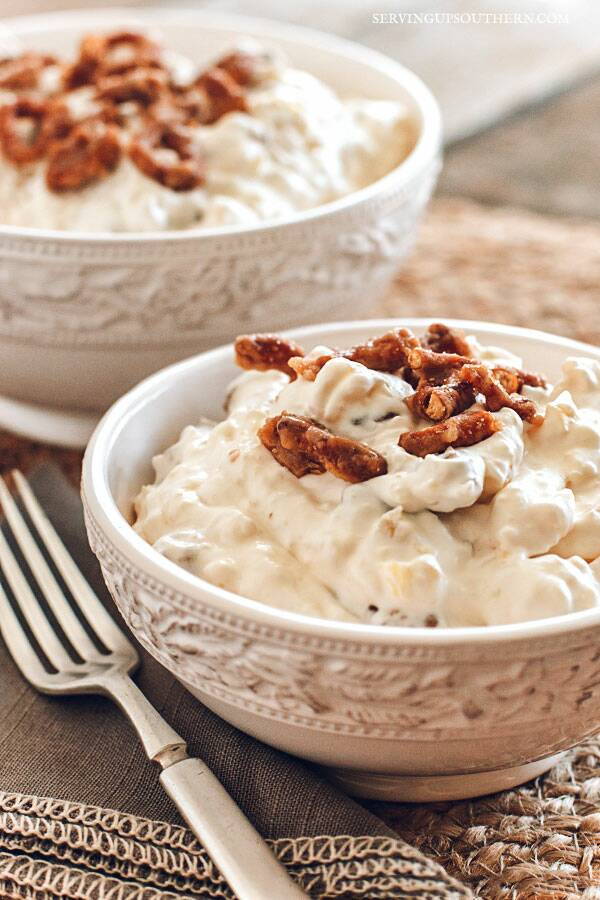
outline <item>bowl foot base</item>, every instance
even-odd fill
[[[326,776],[347,793],[357,797],[387,801],[424,802],[465,799],[509,789],[537,777],[552,768],[565,754],[561,753],[526,764],[499,770],[463,774],[420,776],[396,774],[388,774],[346,769],[325,769]]]
[[[61,447],[73,449],[84,449],[100,417],[100,414],[40,406],[0,395],[0,428],[5,429],[21,437]]]

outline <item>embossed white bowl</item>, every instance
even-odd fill
[[[518,625],[452,629],[389,627],[336,623],[280,611],[225,591],[187,573],[154,550],[131,529],[132,501],[142,485],[152,479],[151,457],[175,441],[183,427],[203,415],[220,419],[227,385],[235,372],[230,345],[174,365],[146,380],[118,401],[103,418],[88,448],[84,462],[83,493],[89,539],[101,565],[106,582],[129,627],[148,650],[210,708],[235,725],[270,744],[335,770],[335,775],[354,793],[391,799],[451,799],[507,788],[547,770],[559,752],[600,728],[600,609]],[[528,366],[555,377],[565,356],[586,354],[600,360],[600,349],[542,333],[497,325],[457,322],[487,343],[497,343],[523,356]],[[391,326],[386,320],[320,326],[293,331],[306,346],[320,343],[347,346]],[[420,331],[428,320],[406,320],[401,323]]]
[[[262,21],[191,10],[150,10],[66,12],[11,20],[9,24],[25,46],[60,53],[71,52],[84,32],[130,26],[159,28],[168,46],[197,59],[213,57],[244,35],[252,35],[333,86],[340,94],[404,100],[413,112],[419,135],[414,151],[398,168],[367,188],[342,199],[273,224],[205,230],[135,234],[81,234],[0,226],[0,394],[19,401],[72,410],[101,411],[141,378],[171,362],[228,340],[241,330],[277,328],[364,314],[389,282],[412,241],[419,216],[429,197],[439,169],[440,121],[438,106],[425,85],[407,69],[372,51],[319,33]]]

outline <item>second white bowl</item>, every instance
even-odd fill
[[[440,125],[438,106],[428,90],[414,74],[378,53],[317,33],[256,20],[193,11],[164,9],[59,13],[13,20],[8,24],[25,46],[59,54],[71,53],[84,32],[130,27],[159,28],[168,46],[199,61],[212,58],[247,34],[284,52],[293,64],[328,82],[343,95],[404,100],[413,112],[419,135],[415,149],[401,165],[376,183],[347,197],[274,224],[195,231],[113,235],[66,233],[0,226],[0,351],[2,355],[1,395],[24,402],[74,410],[100,411],[144,376],[173,361],[232,338],[237,333],[364,314],[387,285],[413,240],[418,218],[431,193],[439,169]]]

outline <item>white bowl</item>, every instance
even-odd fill
[[[224,591],[186,572],[160,555],[131,529],[132,501],[142,485],[153,478],[150,458],[175,441],[183,427],[203,415],[220,419],[227,385],[235,371],[230,345],[174,365],[144,381],[115,404],[98,426],[84,460],[83,495],[90,543],[99,560],[107,584],[126,621],[141,643],[197,697],[229,722],[272,745],[331,768],[348,789],[364,796],[415,800],[465,797],[509,787],[547,770],[558,753],[600,728],[600,613],[598,609],[517,625],[432,630],[336,623],[281,611]],[[583,354],[600,360],[600,349],[538,332],[498,325],[456,322],[487,343],[497,343],[524,357],[528,367],[555,377],[566,355]],[[390,327],[390,320],[329,325],[297,330],[293,335],[307,346],[318,343],[347,346]],[[421,331],[428,320],[406,320],[400,322]]]
[[[198,60],[216,56],[245,33],[283,51],[292,62],[326,81],[342,94],[404,101],[410,106],[420,133],[414,150],[402,164],[379,181],[344,198],[276,223],[243,227],[136,234],[83,234],[0,226],[0,351],[2,358],[1,395],[23,402],[82,411],[101,411],[139,379],[169,363],[229,339],[239,332],[283,327],[365,313],[390,280],[412,242],[418,218],[431,193],[439,169],[440,121],[438,106],[429,91],[411,71],[372,51],[319,33],[265,21],[186,10],[65,11],[6,22],[26,46],[59,54],[72,53],[82,33],[126,26],[160,28],[167,45]]]

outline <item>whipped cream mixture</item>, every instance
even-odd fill
[[[415,143],[415,126],[406,107],[400,102],[365,99],[340,99],[332,89],[309,73],[292,68],[282,60],[248,44],[243,48],[262,57],[257,80],[247,91],[248,112],[229,112],[212,125],[193,126],[193,137],[207,164],[205,185],[188,191],[173,191],[145,175],[126,156],[109,176],[80,190],[56,194],[46,188],[44,162],[17,167],[0,154],[0,223],[9,225],[87,232],[134,232],[246,225],[280,219],[340,198],[366,186],[393,170],[411,151]],[[69,96],[69,105],[77,105],[83,116],[93,105],[93,87],[82,87]],[[167,60],[175,78],[193,77],[193,63],[170,54]],[[54,93],[59,76],[57,65],[44,70],[41,97]],[[0,91],[0,104],[12,102],[14,95]]]
[[[412,415],[404,401],[414,390],[401,376],[374,371],[343,357],[327,361],[313,382],[274,371],[243,373],[232,385],[225,422],[186,427],[177,444],[155,459],[156,483],[143,488],[136,502],[136,530],[167,558],[218,586],[276,607],[314,616],[384,625],[480,626],[512,623],[575,612],[600,604],[600,363],[588,358],[567,358],[557,384],[543,388],[524,387],[523,396],[535,400],[545,420],[539,428],[527,424],[509,407],[494,413],[502,428],[478,444],[417,458],[398,446],[398,433],[431,425]],[[256,435],[266,418],[284,411],[313,418],[334,433],[366,443],[387,460],[387,474],[352,485],[328,473],[297,478],[274,459]],[[479,346],[473,337],[468,339],[472,355],[491,365],[521,366],[523,362],[502,349]],[[328,351],[321,346],[309,355],[318,356]]]

